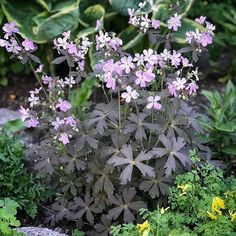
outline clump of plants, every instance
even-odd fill
[[[39,181],[31,174],[29,174],[25,167],[23,160],[24,154],[24,148],[20,140],[15,137],[11,137],[5,133],[1,133],[0,138],[0,198],[9,198],[13,200],[19,204],[19,208],[25,211],[30,217],[34,218],[36,215],[39,201],[45,189],[41,184],[37,183]]]
[[[16,217],[17,212],[17,208],[19,208],[19,204],[13,200],[12,200],[8,198],[3,198],[5,199],[0,200],[0,234],[3,236],[23,236],[23,234],[21,233],[19,233],[12,229],[12,227],[18,227],[20,226],[20,222]]]
[[[8,23],[3,27],[5,38],[0,41],[4,47],[23,63],[29,63],[33,69],[40,86],[29,93],[29,108],[21,107],[20,112],[26,127],[31,128],[42,127],[48,132],[37,153],[40,160],[35,164],[35,169],[45,174],[45,182],[53,187],[57,195],[53,203],[48,208],[46,221],[52,225],[64,219],[77,222],[78,226],[91,230],[91,235],[95,234],[94,230],[107,235],[110,225],[116,222],[133,222],[140,208],[153,207],[150,202],[155,203],[163,201],[168,193],[173,177],[178,173],[190,168],[192,163],[188,155],[189,148],[195,146],[204,149],[195,138],[194,133],[201,130],[196,121],[197,114],[186,105],[186,100],[195,95],[198,89],[198,73],[193,64],[197,61],[202,51],[206,50],[206,46],[212,43],[214,26],[203,17],[198,18],[194,26],[186,32],[186,46],[175,46],[182,25],[181,16],[176,13],[163,22],[158,19],[150,19],[148,14],[144,10],[146,3],[142,3],[137,11],[129,9],[130,23],[141,33],[161,44],[156,51],[154,46],[134,55],[122,50],[123,41],[112,32],[105,32],[100,21],[97,22],[98,32],[94,46],[87,37],[83,37],[79,40],[73,40],[69,32],[64,32],[62,36],[54,40],[54,48],[60,55],[51,62],[57,64],[66,63],[68,67],[68,75],[63,78],[55,77],[45,74],[39,58],[34,54],[38,47],[28,38],[21,39],[18,34],[19,30],[14,22]],[[97,85],[104,93],[104,103],[91,103],[83,107],[75,107],[70,99],[71,92],[80,80],[97,80]],[[94,72],[87,73],[86,57],[92,46],[95,59],[93,64]],[[39,63],[38,68],[34,69],[32,63]]]
[[[163,208],[159,208],[152,212],[141,208],[140,213],[144,221],[144,222],[136,225],[132,224],[121,225],[112,227],[111,234],[115,236],[120,235],[132,236],[145,235],[151,236],[154,235],[162,236],[171,235],[194,235],[198,236],[202,235],[206,236],[211,235],[233,235],[236,231],[236,179],[232,177],[225,178],[222,171],[210,165],[206,164],[202,166],[197,166],[190,172],[176,176],[175,185],[171,189],[171,193],[169,197],[169,207]]]
[[[235,164],[234,160],[236,156],[236,135],[235,137],[236,129],[236,88],[230,80],[225,88],[224,94],[217,91],[202,91],[203,94],[211,104],[209,106],[205,106],[205,110],[208,116],[201,116],[200,122],[202,126],[205,131],[205,135],[201,137],[204,142],[215,151],[214,154],[215,158],[225,162],[228,167],[232,169]]]

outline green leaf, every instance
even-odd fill
[[[110,3],[113,9],[122,15],[127,16],[128,14],[128,8],[134,9],[138,9],[138,6],[140,2],[143,2],[143,0],[109,0]]]
[[[186,36],[186,32],[189,31],[195,31],[196,28],[200,30],[203,30],[204,28],[203,26],[199,24],[192,20],[185,18],[181,20],[182,24],[181,28],[176,32],[174,34],[175,40],[176,38],[177,43],[184,44],[186,43],[186,39],[185,41]]]
[[[96,31],[95,27],[87,27],[87,28],[80,30],[76,37],[79,39],[82,37],[88,36],[94,34]]]
[[[105,15],[105,10],[102,5],[97,4],[92,6],[91,6],[87,8],[84,12],[82,16],[83,16],[82,19],[86,22],[90,24],[95,24],[97,19],[100,19],[104,17]]]
[[[20,30],[20,34],[25,38],[26,37],[30,38],[35,42],[39,43],[43,43],[51,40],[65,31],[72,30],[77,27],[79,20],[79,0],[68,1],[64,2],[60,1],[52,9],[55,13],[45,11],[45,7],[42,8],[43,1],[40,1],[41,4],[29,0],[25,0],[23,6],[21,1],[13,0],[3,1],[2,0],[1,5],[4,13],[8,21],[15,21]]]
[[[222,152],[226,153],[227,154],[236,156],[236,145],[230,145],[228,146],[227,146],[223,148],[222,147]]]
[[[230,132],[234,131],[234,127],[230,124],[228,123],[225,123],[221,124],[217,124],[215,127],[217,130],[226,132]]]
[[[17,119],[15,120],[9,121],[4,124],[3,129],[7,131],[8,132],[12,132],[14,133],[19,131],[23,129],[24,127],[24,125],[21,119]]]
[[[71,91],[70,97],[69,99],[72,105],[75,109],[82,105],[86,103],[90,97],[94,89],[94,87],[96,83],[96,78],[92,77],[94,78],[86,78],[79,89],[74,89],[76,90]]]

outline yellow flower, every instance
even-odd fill
[[[191,184],[186,184],[182,185],[179,185],[176,187],[182,190],[182,193],[178,195],[181,196],[186,195],[187,194],[187,190],[191,187]]]
[[[160,213],[163,214],[171,207],[163,208],[163,206],[160,210]]]
[[[211,207],[213,212],[216,212],[220,215],[222,215],[222,211],[220,211],[220,209],[224,209],[225,207],[224,202],[221,198],[217,197],[214,197],[212,202],[212,206]]]
[[[236,212],[230,211],[229,212],[231,219],[231,221],[235,221],[236,219]]]
[[[207,210],[208,215],[212,220],[216,220],[217,218],[217,216],[216,216],[212,213],[208,211]]]
[[[148,221],[147,220],[141,224],[137,224],[137,228],[140,234],[141,232],[142,236],[148,236],[150,229],[150,225]]]

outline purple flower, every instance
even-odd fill
[[[176,90],[178,91],[181,90],[185,88],[186,79],[185,78],[181,78],[177,77],[176,79],[177,80],[172,83],[176,86]]]
[[[59,130],[58,129],[60,126],[61,125],[65,123],[65,121],[60,119],[59,117],[56,117],[56,120],[52,122],[52,126],[53,126],[55,130]]]
[[[189,93],[191,96],[193,93],[197,93],[196,92],[199,87],[193,80],[191,83],[189,83],[187,87],[186,88],[186,89]]]
[[[116,38],[112,38],[108,44],[109,45],[110,45],[113,50],[116,51],[117,51],[117,50],[123,43],[123,42],[120,38],[114,37]]]
[[[132,71],[130,70],[135,68],[134,62],[133,64],[133,58],[130,56],[126,57],[122,57],[121,59],[121,63],[120,67],[128,74],[131,72]]]
[[[58,102],[55,107],[60,109],[61,111],[66,112],[71,108],[71,104],[67,101],[66,100],[62,100],[60,97],[58,100]]]
[[[68,43],[67,46],[66,45],[69,54],[77,54],[78,52],[77,47],[72,43]]]
[[[144,72],[140,71],[137,71],[135,74],[137,77],[135,81],[135,84],[140,85],[140,87],[146,87],[146,83],[150,82],[155,79],[155,75],[154,72],[153,74],[151,70],[148,70]]]
[[[164,61],[168,61],[166,60],[171,59],[171,55],[170,51],[169,51],[166,49],[165,48],[161,54],[160,54]]]
[[[42,73],[44,65],[42,64],[38,65],[40,66],[35,70],[35,73]]]
[[[177,31],[180,26],[181,28],[181,23],[180,18],[181,20],[181,16],[177,15],[177,13],[175,13],[174,16],[170,17],[171,18],[167,21],[168,25],[168,29],[174,29],[172,30]]]
[[[157,110],[161,109],[161,104],[157,101],[160,101],[161,97],[157,95],[155,96],[150,96],[148,97],[148,101],[149,103],[147,105],[147,109],[149,109],[153,108]]]
[[[38,126],[39,125],[39,121],[35,118],[33,117],[32,116],[29,120],[25,121],[25,124],[27,128],[33,127],[34,128]]]
[[[204,24],[204,23],[206,19],[206,17],[204,16],[200,16],[200,17],[195,19],[196,22],[200,24]]]
[[[199,42],[203,47],[205,47],[210,44],[212,43],[212,36],[211,36],[207,33],[202,33],[200,37]]]
[[[16,23],[15,22],[11,22],[9,23],[5,23],[3,27],[4,28],[2,28],[5,33],[4,38],[8,39],[9,37],[15,33],[18,33],[19,31],[20,30],[16,27]]]
[[[65,133],[60,133],[58,140],[61,142],[65,145],[69,143],[70,142],[69,139],[68,135]]]
[[[48,85],[49,90],[52,86],[52,80],[53,82],[52,77],[45,75],[46,76],[42,76],[42,80],[43,84]]]
[[[6,50],[9,52],[13,52],[11,53],[18,54],[21,50],[22,48],[20,47],[15,39],[11,39],[11,40],[10,42],[6,44]]]
[[[30,117],[29,111],[28,107],[26,110],[24,107],[20,106],[19,112],[20,114],[20,118],[21,116],[22,121],[24,121],[28,118]]]
[[[67,39],[71,38],[70,37],[71,31],[66,31],[68,32],[63,32],[62,35]]]
[[[76,120],[71,116],[64,118],[66,126],[67,125],[71,125],[69,126],[74,127],[76,124]]]
[[[173,49],[173,53],[170,57],[172,66],[175,66],[176,67],[180,65],[181,61],[181,53],[177,52],[174,50]]]
[[[28,100],[30,103],[30,107],[32,107],[38,104],[39,104],[39,97],[34,95],[36,94],[31,92],[30,94],[30,98],[29,96]]]
[[[140,96],[139,95],[136,90],[134,90],[130,87],[132,86],[127,86],[126,89],[127,92],[123,92],[121,95],[122,98],[124,98],[126,103],[130,103],[132,99],[136,99]]]
[[[171,95],[175,97],[177,97],[176,86],[176,85],[172,83],[168,83],[168,89]]]
[[[156,63],[157,57],[154,53],[153,49],[151,49],[145,50],[147,49],[143,50],[144,60],[145,61],[151,65],[154,65]]]
[[[96,24],[96,28],[95,29],[96,31],[101,29],[102,27],[102,19],[97,19]]]
[[[33,42],[34,41],[32,41],[29,39],[25,39],[22,43],[23,46],[26,51],[28,51],[32,50],[32,51],[36,49],[36,47]]]
[[[189,62],[188,58],[182,57],[181,58],[183,67],[192,67],[194,66],[190,63]]]
[[[193,41],[194,37],[194,32],[190,31],[188,32],[186,32],[186,43],[187,41],[190,45]]]
[[[156,29],[160,27],[160,21],[155,19],[153,19],[152,22],[152,26],[155,30]]]
[[[112,88],[110,89],[115,90],[116,84],[116,80],[111,76],[107,76],[106,78],[105,76],[104,82],[106,83],[106,87],[108,88]]]

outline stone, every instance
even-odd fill
[[[20,118],[20,115],[18,111],[16,111],[4,108],[0,108],[0,126],[9,121],[15,120]]]
[[[47,228],[35,227],[20,227],[22,228],[18,228],[17,231],[25,234],[25,236],[67,236],[69,235],[59,233],[55,231],[51,230]]]

